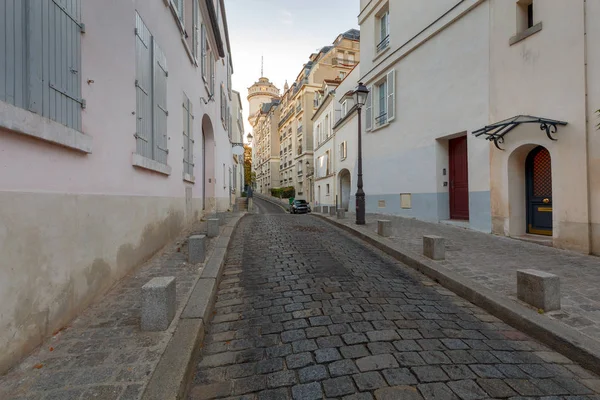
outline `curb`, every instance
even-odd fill
[[[576,362],[595,373],[600,375],[600,343],[562,324],[545,317],[526,307],[509,299],[504,298],[488,289],[441,266],[433,261],[405,249],[391,242],[387,243],[375,233],[364,233],[322,215],[313,215],[359,238],[412,268],[422,273],[466,300],[480,307],[496,317],[536,339],[548,346],[553,350]]]
[[[142,396],[142,400],[176,400],[185,399],[194,368],[194,362],[198,358],[205,333],[206,323],[209,320],[215,304],[217,289],[221,279],[227,250],[233,233],[245,215],[235,217],[225,225],[216,241],[214,250],[204,267],[184,307],[174,332],[150,379]]]

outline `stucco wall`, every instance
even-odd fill
[[[458,135],[468,135],[468,153],[471,227],[483,231],[491,231],[489,196],[489,145],[486,141],[474,138],[468,133],[485,125],[488,120],[489,78],[489,4],[484,2],[432,37],[423,37],[421,42],[415,41],[402,58],[397,56],[393,66],[395,73],[396,118],[387,126],[365,134],[363,144],[365,190],[367,197],[367,211],[404,215],[434,221],[448,218],[448,188],[443,185],[449,176],[443,176],[443,169],[448,170],[447,140]],[[400,193],[412,193],[412,209],[400,209]],[[386,69],[375,75],[367,73],[365,83],[371,85],[390,69]],[[369,27],[366,23],[366,29],[362,31],[361,42],[370,43]],[[397,25],[403,19],[391,11],[391,26]],[[361,72],[369,69],[361,62]],[[385,201],[385,207],[379,207],[379,200]]]
[[[505,151],[492,150],[492,211],[494,222],[494,231],[506,234],[524,234],[524,220],[517,215],[524,209],[523,199],[513,195],[518,188],[510,189],[512,169],[525,168],[524,163],[511,165],[509,159],[515,150],[534,145],[540,145],[549,149],[552,159],[553,203],[553,240],[554,246],[586,252],[590,251],[587,142],[584,53],[584,16],[582,0],[567,2],[556,0],[536,2],[534,8],[534,23],[542,22],[543,27],[541,31],[514,45],[509,45],[509,39],[517,33],[516,3],[494,0],[492,4],[490,120],[494,122],[518,115],[531,115],[565,121],[569,124],[558,128],[557,141],[550,141],[538,126],[520,126],[506,136]]]
[[[0,372],[41,342],[43,338],[62,326],[129,271],[156,252],[187,224],[203,214],[202,123],[205,113],[210,117],[214,133],[206,149],[208,164],[206,209],[226,210],[230,204],[228,172],[232,163],[231,146],[220,120],[218,95],[206,105],[199,98],[208,98],[197,67],[192,65],[182,44],[181,33],[170,10],[162,0],[104,1],[83,0],[82,5],[86,33],[82,37],[82,96],[88,103],[82,114],[83,132],[93,138],[92,154],[76,152],[13,132],[0,130],[0,276]],[[169,70],[167,97],[170,176],[132,167],[132,154],[136,149],[135,34],[135,10],[137,10],[165,53]],[[183,121],[182,98],[184,90],[194,107],[194,167],[195,184],[183,182]],[[226,66],[218,60],[215,87],[218,92],[221,81],[226,81]],[[32,121],[40,117],[30,114]],[[186,198],[188,187],[192,194]]]

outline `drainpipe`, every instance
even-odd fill
[[[591,248],[593,244],[592,239],[592,211],[591,207],[592,199],[592,195],[590,177],[590,157],[589,153],[591,148],[590,115],[589,116],[588,79],[588,49],[587,20],[588,16],[587,9],[587,0],[583,0],[583,15],[584,19],[583,23],[584,33],[584,68],[585,100],[586,144],[586,162],[587,193],[588,201],[587,205],[588,209],[588,233],[589,253],[591,254],[595,249]]]

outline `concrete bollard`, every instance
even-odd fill
[[[392,234],[392,224],[390,220],[378,220],[377,231],[378,235],[385,237],[390,237]]]
[[[253,213],[253,198],[248,198],[247,206],[247,210],[249,213]]]
[[[167,330],[175,315],[176,309],[176,281],[175,277],[156,277],[151,280],[142,287],[141,331],[162,331]]]
[[[517,270],[517,295],[518,299],[527,303],[539,309],[546,311],[560,310],[561,306],[560,285],[560,278],[556,275],[541,271],[531,269]]]
[[[337,212],[337,219],[345,219],[345,210],[343,209],[338,209]]]
[[[202,262],[204,262],[206,253],[206,235],[195,235],[189,237],[188,244],[188,262],[191,264],[196,264]]]
[[[322,206],[322,213],[324,214],[328,214],[329,212],[329,208],[331,207],[327,206]]]
[[[213,238],[218,236],[219,234],[219,220],[216,218],[212,218],[207,220],[207,235],[209,238]]]
[[[226,222],[226,213],[222,212],[218,212],[214,218],[217,218],[219,221],[219,225],[221,226],[225,224]]]
[[[445,260],[445,240],[443,237],[431,235],[424,235],[423,238],[423,252],[424,256],[434,260]]]

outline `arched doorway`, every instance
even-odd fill
[[[553,226],[552,219],[552,180],[551,157],[549,151],[542,146],[538,146],[529,153],[526,159],[525,171],[526,179],[526,191],[527,233],[541,235],[552,236],[552,230]]]
[[[340,196],[340,207],[346,211],[350,210],[349,209],[349,204],[351,193],[351,177],[350,172],[346,169],[342,169],[338,175],[340,191],[339,190]]]
[[[203,197],[203,210],[210,209],[215,198],[215,147],[213,126],[209,116],[205,114],[202,120],[202,166],[203,184],[202,188],[203,192],[202,199]],[[209,200],[212,204],[207,204]]]

